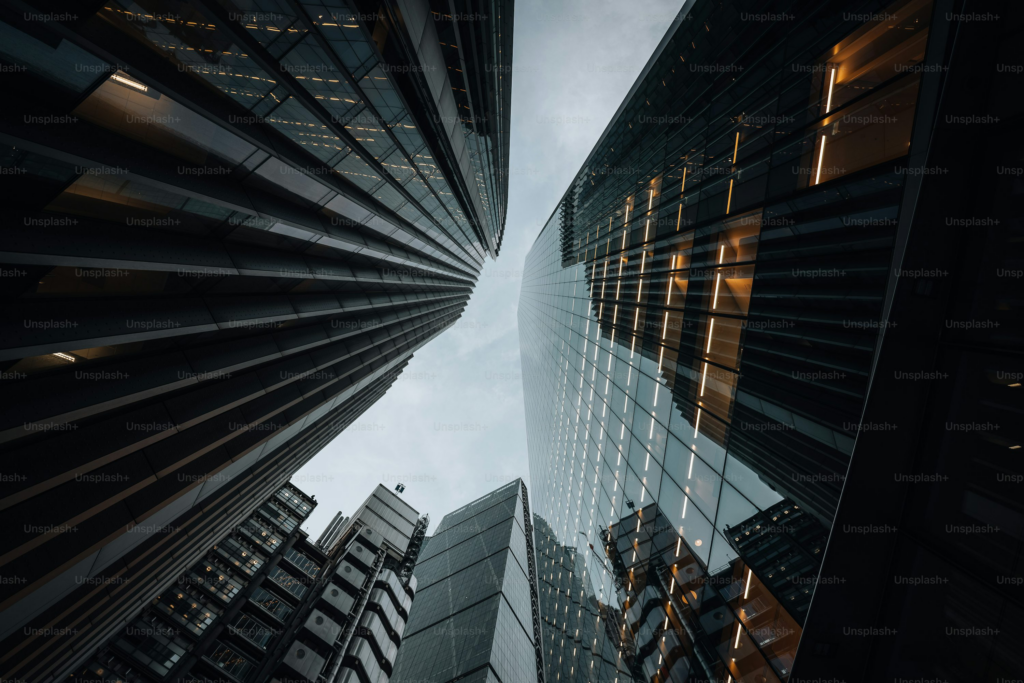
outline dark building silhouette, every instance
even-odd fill
[[[435,7],[425,0],[317,3],[245,0],[49,2],[29,0],[0,7],[0,60],[9,103],[0,114],[5,210],[0,225],[0,447],[4,464],[0,502],[10,535],[0,562],[0,677],[43,681],[62,676],[66,653],[84,649],[123,614],[153,599],[161,582],[180,573],[388,390],[415,352],[459,319],[487,256],[498,255],[505,217],[513,3],[467,2]]]

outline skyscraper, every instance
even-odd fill
[[[424,547],[416,567],[417,595],[391,679],[393,683],[466,681],[507,683],[544,682],[533,531],[526,485],[518,479],[446,515]]]
[[[277,680],[335,683],[354,683],[365,680],[384,681],[393,673],[396,657],[403,640],[417,586],[413,572],[429,521],[383,485],[379,485],[336,536],[327,550],[331,574],[315,589],[316,601],[302,626],[283,640],[271,670]]]
[[[429,521],[383,487],[378,487],[326,552],[297,526],[316,505],[290,483],[270,497],[244,525],[216,543],[203,559],[183,574],[93,655],[71,679],[81,683],[96,681],[154,683],[167,680],[260,682],[274,679],[296,681],[352,681],[360,672],[376,680],[380,671],[390,672],[415,591],[415,580],[407,569],[415,564],[419,543]]]
[[[289,483],[264,501],[242,526],[217,541],[198,562],[180,575],[139,613],[124,616],[124,627],[93,653],[66,651],[61,654],[79,659],[87,655],[86,663],[71,677],[75,681],[125,681],[145,683],[173,680],[189,675],[217,679],[222,672],[239,681],[253,681],[260,670],[268,666],[281,635],[301,624],[323,571],[330,569],[326,555],[320,552],[299,526],[315,507],[313,500]],[[102,632],[83,633],[85,642],[95,642]]]
[[[683,680],[691,671],[714,680],[996,679],[1020,663],[1011,645],[1020,626],[995,605],[1021,605],[1014,548],[1019,545],[1020,496],[1018,366],[1009,349],[1021,341],[1014,266],[1020,234],[1014,211],[1019,144],[1003,140],[1020,107],[1001,97],[1022,72],[1006,66],[1015,34],[995,21],[1019,17],[1019,8],[1000,2],[986,15],[974,3],[930,2],[687,2],[539,235],[526,260],[519,311],[534,506],[559,544],[584,556],[593,598],[622,614],[619,646],[632,676],[648,680]],[[593,656],[570,639],[554,655],[587,667]],[[962,638],[940,653],[919,646],[951,636]],[[943,195],[958,196],[952,215],[944,216]]]
[[[112,3],[10,2],[0,9],[0,58],[10,103],[0,116],[5,197],[1,272],[0,361],[3,467],[1,503],[11,535],[0,563],[0,676],[7,678],[59,645],[67,619],[105,629],[112,614],[156,597],[134,589],[151,585],[153,566],[176,576],[193,560],[184,547],[208,548],[224,529],[241,524],[255,506],[386,392],[416,351],[459,319],[486,257],[499,251],[505,216],[512,23],[512,2],[391,2],[117,1]],[[94,588],[113,575],[122,580],[117,590]],[[55,672],[29,666],[40,680]]]

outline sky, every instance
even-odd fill
[[[317,498],[318,505],[302,527],[315,539],[339,510],[351,515],[379,482],[393,490],[398,482],[407,486],[401,497],[421,513],[431,514],[430,534],[444,515],[516,478],[529,481],[525,416],[517,312],[523,265],[529,248],[648,60],[683,2],[654,0],[641,4],[628,0],[517,0],[515,12],[508,210],[502,248],[498,260],[488,258],[465,312],[458,322],[418,351],[388,393],[293,476],[292,483]]]

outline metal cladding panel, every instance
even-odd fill
[[[341,615],[348,615],[355,604],[355,599],[348,593],[333,585],[329,585],[323,592],[319,600],[325,603],[335,610]]]
[[[314,609],[307,618],[304,624],[304,628],[312,637],[317,639],[324,645],[328,647],[332,646],[338,638],[342,631],[342,626],[320,610]]]
[[[375,551],[380,548],[382,540],[379,532],[371,528],[362,528],[359,532],[355,540],[357,541],[371,551]]]
[[[382,500],[376,495],[370,498],[367,502],[367,507],[377,513],[380,517],[403,533],[403,535],[410,536],[416,523],[417,517],[412,517],[402,514],[403,510],[395,505],[393,501],[386,500]]]
[[[360,590],[366,579],[366,574],[347,561],[341,561],[335,572],[335,581],[339,581],[344,588],[354,595]]]
[[[402,553],[408,548],[409,538],[401,533],[368,507],[366,507],[361,512],[358,519],[363,523],[378,531],[384,539]]]
[[[297,640],[288,648],[281,664],[288,669],[291,675],[296,677],[300,681],[305,681],[309,683],[316,683],[326,662],[312,648],[301,641]]]

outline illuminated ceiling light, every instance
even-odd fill
[[[681,544],[681,539],[680,537],[677,541],[677,545],[675,554],[677,558],[678,557],[680,552]],[[674,586],[674,576],[673,578],[673,588]]]
[[[737,622],[737,629],[736,638],[734,644],[734,649],[739,649],[739,642],[742,631],[741,625]]]
[[[60,352],[56,352],[51,355],[53,355],[64,360],[71,362],[75,362],[75,357],[65,353]]]
[[[707,363],[705,363],[704,368],[701,385],[700,396],[704,395],[706,381],[707,375]]]
[[[694,438],[696,438],[698,434],[700,418],[701,416],[701,410],[702,409],[698,408],[696,422],[695,420],[695,425]]]
[[[734,153],[732,162],[734,166],[737,162],[738,150],[738,146],[740,135],[741,134],[737,131],[735,139]]]
[[[719,293],[721,278],[721,274],[720,271],[717,276],[715,291],[712,310],[717,309],[717,302]]]
[[[820,184],[820,176],[822,168],[824,152],[825,148],[826,138],[823,136],[821,140],[821,147],[817,169],[815,183],[815,185]]]
[[[650,190],[649,193],[649,200],[648,211],[650,211],[652,207],[654,190]]]
[[[1010,447],[1011,450],[1016,450],[1021,448],[1021,446],[1019,445],[1015,445]]]
[[[1008,385],[1010,387],[1020,387],[1021,385],[1021,383],[1017,382],[1019,383],[1016,383]]]
[[[710,348],[712,341],[714,318],[711,318],[710,325],[709,323],[708,341],[706,353],[710,353]]]
[[[729,183],[729,187],[727,199],[727,203],[726,214],[730,213],[731,203],[731,198],[733,187],[734,180],[730,179]]]
[[[825,113],[827,114],[830,110],[835,78],[836,70],[834,66],[830,71],[830,81]]]
[[[751,585],[752,571],[748,568],[747,580],[744,592],[744,600],[748,599],[750,587]]]
[[[132,79],[125,77],[118,73],[116,73],[111,76],[111,80],[122,84],[142,92],[147,92],[149,87]]]

